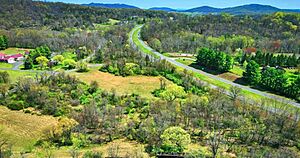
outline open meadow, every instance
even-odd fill
[[[90,72],[86,73],[71,73],[73,74],[80,79],[87,83],[91,83],[93,81],[97,81],[100,87],[101,88],[108,91],[115,90],[116,90],[117,94],[132,94],[132,93],[141,95],[143,97],[152,98],[153,96],[151,93],[156,89],[160,88],[160,77],[140,76],[127,76],[129,77],[116,76],[112,74],[108,73],[101,72],[97,70],[91,70]],[[172,82],[168,81],[167,80],[167,84],[173,84]]]

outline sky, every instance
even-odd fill
[[[272,6],[284,9],[300,9],[300,0],[45,0],[48,1],[63,2],[68,3],[85,4],[93,2],[96,3],[122,3],[136,6],[140,8],[144,8],[145,9],[153,7],[168,7],[175,8],[186,9],[203,6],[209,6],[221,8],[230,7],[248,4],[257,4],[272,5]]]

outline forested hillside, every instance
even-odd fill
[[[0,157],[47,157],[98,158],[107,157],[146,158],[164,155],[183,156],[187,158],[252,157],[267,157],[278,158],[287,157],[296,158],[300,156],[300,113],[298,108],[277,100],[270,100],[263,96],[253,94],[237,86],[220,87],[210,85],[206,80],[217,81],[174,64],[168,60],[159,59],[148,51],[140,48],[133,40],[139,40],[137,29],[142,29],[142,37],[152,47],[161,52],[176,52],[189,55],[185,58],[195,59],[196,66],[208,67],[220,72],[230,71],[237,64],[245,64],[246,70],[244,77],[252,86],[261,85],[272,90],[279,88],[284,91],[288,85],[291,97],[299,98],[300,77],[297,76],[288,80],[281,80],[285,68],[294,68],[299,60],[296,55],[283,57],[274,53],[299,53],[299,15],[280,13],[261,16],[233,16],[226,14],[218,15],[194,16],[156,11],[148,11],[137,9],[114,9],[90,7],[71,4],[38,2],[27,0],[0,0],[0,48],[2,57],[6,58],[5,53],[20,53],[22,59],[16,59],[14,64],[0,63],[0,112]],[[268,64],[282,67],[260,69]],[[263,55],[260,50],[270,52]],[[3,68],[8,64],[14,68]],[[226,83],[218,81],[218,85]]]
[[[280,12],[269,15],[253,16],[244,15],[246,16],[233,16],[228,14],[216,15],[208,15],[191,17],[191,16],[184,17],[173,20],[161,20],[157,19],[147,23],[142,32],[143,39],[147,41],[154,48],[166,52],[176,52],[195,53],[198,47],[208,47],[230,53],[234,52],[238,48],[242,49],[253,48],[279,53],[300,53],[300,15],[295,13],[283,13]]]
[[[84,28],[93,27],[93,23],[98,23],[107,22],[111,18],[115,19],[124,20],[129,19],[136,16],[148,18],[155,17],[160,17],[162,18],[167,17],[171,14],[162,13],[164,12],[147,11],[139,9],[116,9],[102,8],[88,7],[79,5],[59,3],[51,3],[37,2],[29,0],[0,0],[1,7],[0,14],[0,28],[5,29],[19,28],[30,27],[43,27],[47,26],[54,30],[61,30],[62,28],[71,27]]]

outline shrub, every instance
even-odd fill
[[[163,152],[172,153],[181,153],[191,141],[190,135],[185,130],[180,127],[170,127],[166,129],[161,136],[162,142],[162,149],[165,151]]]
[[[22,110],[24,107],[24,102],[22,101],[11,101],[7,106],[9,109],[14,110]]]
[[[78,70],[76,71],[81,72],[87,72],[88,70],[88,66],[86,62],[81,61],[77,63],[77,68]]]
[[[76,67],[76,63],[75,60],[71,59],[66,59],[63,61],[63,65],[65,69],[74,69]]]
[[[83,158],[102,158],[102,156],[103,158],[102,153],[94,151],[88,151],[84,153]]]

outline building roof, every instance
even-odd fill
[[[21,54],[7,55],[3,53],[0,53],[0,61],[6,61],[12,58],[14,59],[19,58],[24,56]]]
[[[8,57],[12,58],[16,58],[23,57],[23,55],[21,54],[15,54]]]

